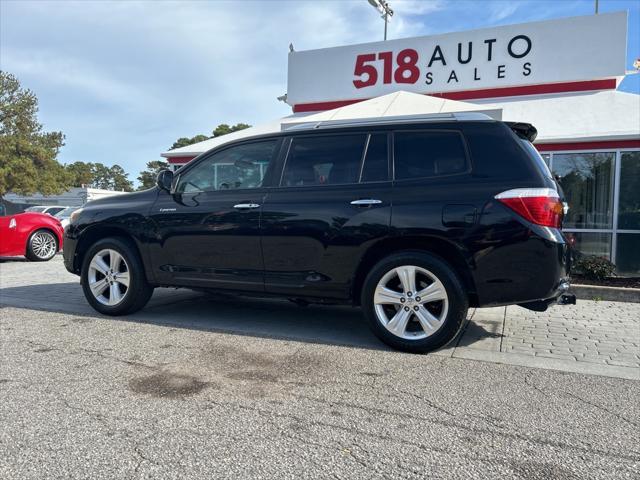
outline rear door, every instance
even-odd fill
[[[393,222],[394,232],[401,235],[431,236],[456,242],[465,236],[478,219],[478,208],[485,199],[486,194],[483,188],[478,188],[478,180],[471,175],[471,165],[464,137],[459,130],[448,128],[425,128],[394,131],[394,211]]]
[[[269,190],[264,203],[261,224],[266,291],[280,294],[344,299],[348,297],[354,273],[367,247],[388,234],[391,215],[391,200],[392,186],[389,178],[389,136],[386,131],[375,132],[335,133],[293,136],[285,146],[278,186]]]

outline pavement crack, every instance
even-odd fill
[[[591,406],[597,409],[607,413],[640,429],[640,424],[631,420],[620,414],[612,411],[598,404],[589,401],[571,393],[563,391],[559,392],[563,394],[578,401]]]
[[[587,400],[567,391],[561,390],[557,390],[558,393],[588,405],[613,416],[636,427],[640,427],[640,424],[616,412],[610,410],[603,406]],[[531,379],[533,371],[525,373],[524,382],[525,384],[533,388],[537,391],[543,394],[546,398],[551,398],[550,393],[546,390],[539,387],[532,382]]]
[[[397,391],[405,395],[408,395],[425,403],[431,408],[445,414],[446,415],[451,417],[455,417],[455,414],[441,407],[434,402],[430,399],[418,394],[409,391],[401,390]]]
[[[100,350],[84,348],[80,348],[80,353],[68,352],[71,354],[81,354],[86,353],[95,355],[101,358],[110,360],[132,366],[155,370],[159,367],[154,365],[150,365],[142,362],[124,359],[113,355],[105,354],[104,351]]]

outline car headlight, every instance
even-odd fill
[[[71,213],[69,220],[70,223],[74,223],[82,212],[83,210],[84,209],[80,208]]]

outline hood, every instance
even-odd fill
[[[105,197],[88,202],[81,207],[84,209],[96,206],[116,205],[123,202],[128,203],[139,201],[152,200],[158,195],[158,187],[153,187],[146,190],[114,195]]]

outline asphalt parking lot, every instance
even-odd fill
[[[12,261],[0,262],[0,478],[8,478],[413,478],[637,478],[640,473],[640,305],[589,301],[536,314],[516,307],[472,310],[464,332],[450,347],[431,355],[409,355],[388,350],[371,335],[356,309],[340,307],[298,307],[288,302],[216,297],[180,290],[158,290],[146,310],[118,320],[97,315],[85,304],[76,277],[67,274],[59,257],[45,264]]]

